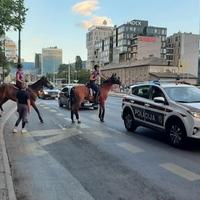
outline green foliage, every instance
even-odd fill
[[[25,22],[25,18],[27,10],[28,10],[24,5],[24,0],[0,0],[0,36],[4,34],[4,33],[12,28],[15,30],[21,30]]]
[[[90,81],[89,80],[90,71],[85,69],[82,69],[77,71],[77,75],[78,83],[83,83],[84,84]]]

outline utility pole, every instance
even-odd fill
[[[70,66],[70,62],[69,60],[68,71],[68,84],[72,83],[71,82],[70,77],[70,72],[71,74],[70,70],[71,64]]]

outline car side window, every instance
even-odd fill
[[[152,85],[150,99],[154,100],[153,99],[156,97],[161,97],[165,98],[165,96],[161,89],[157,87],[153,86]]]
[[[64,88],[63,87],[62,92],[67,93],[68,93],[69,88],[68,90],[68,88]]]
[[[134,95],[148,99],[149,98],[149,94],[150,86],[137,86],[133,88],[132,89],[132,94],[134,94]]]

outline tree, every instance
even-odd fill
[[[76,56],[75,61],[75,70],[79,70],[82,69],[82,60],[80,56]]]
[[[89,82],[90,71],[86,69],[82,69],[77,71],[77,75],[78,83],[83,83],[84,84],[88,82]]]
[[[0,14],[1,12],[0,19],[0,36],[6,34],[4,33],[12,28],[15,30],[21,30],[25,22],[25,18],[27,10],[28,10],[24,5],[24,0],[0,0]]]

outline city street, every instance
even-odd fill
[[[4,136],[8,155],[13,175],[13,180],[16,193],[18,200],[102,200],[153,200],[157,199],[162,200],[195,200],[199,199],[200,193],[200,142],[196,141],[190,141],[188,146],[184,149],[177,149],[170,146],[167,142],[166,138],[161,134],[146,128],[138,128],[135,133],[127,132],[121,118],[121,97],[109,96],[106,106],[105,120],[104,124],[98,121],[98,110],[80,110],[79,114],[82,124],[71,124],[70,113],[66,108],[59,108],[57,100],[37,100],[38,106],[44,120],[44,124],[41,124],[34,110],[32,110],[27,127],[28,132],[24,134],[19,133],[13,134],[12,129],[17,118],[16,111],[7,122],[4,129]]]

